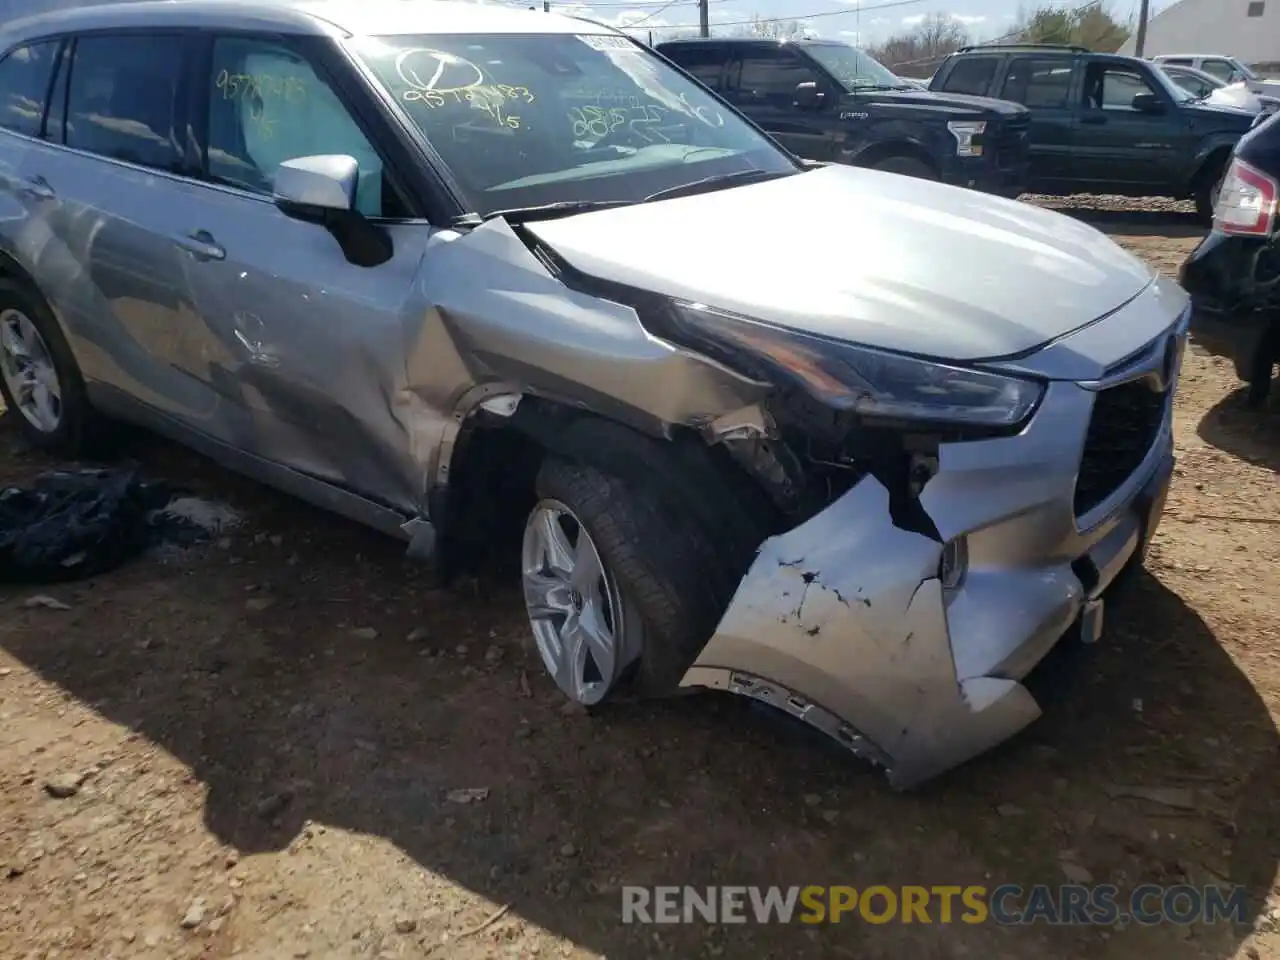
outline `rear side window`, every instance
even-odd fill
[[[107,157],[161,170],[178,171],[183,167],[178,129],[179,89],[183,63],[183,37],[179,34],[155,34],[144,36],[85,36],[76,41],[71,67],[65,135],[66,145]]]
[[[774,49],[748,51],[742,55],[738,87],[738,100],[745,105],[764,104],[785,108],[791,107],[795,103],[797,85],[801,83],[820,81],[817,72],[809,62],[787,51]]]
[[[994,57],[962,57],[957,60],[946,78],[942,88],[945,92],[986,96],[994,79],[1000,60]]]
[[[1021,58],[1013,60],[1002,88],[1002,98],[1023,104],[1029,108],[1065,108],[1068,104],[1073,68],[1072,62],[1064,59],[1043,59]]]
[[[1235,69],[1232,64],[1224,60],[1204,60],[1201,69],[1205,72],[1225,82],[1230,82],[1234,79]]]
[[[669,47],[661,51],[669,58],[709,88],[718,91],[722,89],[721,81],[725,57],[719,49],[713,47],[688,45],[681,47]]]
[[[53,41],[16,48],[0,61],[0,127],[16,132],[33,136],[39,136],[59,43]]]

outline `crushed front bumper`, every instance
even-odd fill
[[[1160,518],[1172,470],[1172,399],[1186,339],[1186,313],[1097,382],[1052,381],[1034,418],[1018,436],[941,446],[938,470],[921,491],[920,501],[939,531],[940,540],[898,527],[890,517],[888,489],[869,474],[829,507],[799,527],[765,542],[708,644],[683,679],[684,686],[727,690],[771,703],[832,735],[857,754],[884,765],[894,786],[912,787],[989,749],[1038,718],[1041,710],[1020,680],[1076,625],[1086,640],[1097,639],[1103,595],[1119,573],[1143,551]],[[1080,514],[1075,487],[1099,392],[1147,379],[1164,397],[1157,431],[1136,469],[1106,496]],[[944,587],[942,566],[945,544],[963,538],[967,565],[959,582]],[[1155,296],[1137,308],[1134,329],[1169,323],[1168,296]],[[1095,330],[1045,362],[1079,358],[1113,331]]]

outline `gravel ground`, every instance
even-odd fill
[[[516,591],[485,584],[431,591],[393,543],[244,481],[161,441],[142,441],[136,453],[152,474],[175,479],[242,512],[246,523],[209,548],[142,560],[93,581],[38,591],[0,588],[0,958],[439,957],[671,957],[1280,958],[1280,837],[1276,715],[1280,707],[1280,549],[1274,536],[1280,509],[1280,417],[1248,411],[1228,366],[1192,348],[1178,404],[1176,484],[1146,572],[1109,611],[1106,641],[1053,667],[1047,715],[1013,742],[912,795],[893,795],[878,776],[735,700],[699,697],[668,704],[619,707],[598,718],[567,710],[535,663]],[[619,923],[620,884],[1057,884],[1069,881],[1244,884],[1250,891],[1249,925],[1082,928],[910,925],[632,927]],[[1094,222],[1165,272],[1173,272],[1200,234],[1184,208],[1096,199],[1050,202]],[[48,465],[38,456],[0,454],[0,482],[24,478]],[[12,425],[0,419],[0,451],[15,447]],[[50,595],[69,609],[27,605],[35,593]]]

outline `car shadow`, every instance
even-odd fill
[[[1246,401],[1248,388],[1243,386],[1222,398],[1201,420],[1197,429],[1198,435],[1208,444],[1252,464],[1280,473],[1280,382],[1273,382],[1271,394],[1266,404],[1257,409],[1250,409]]]
[[[397,544],[221,472],[164,444],[144,458],[151,470],[248,509],[252,525],[230,545],[180,563],[141,562],[66,590],[73,609],[57,619],[31,612],[3,643],[9,653],[113,722],[125,725],[179,758],[206,787],[205,820],[218,839],[245,853],[283,851],[314,823],[385,838],[427,870],[502,904],[530,923],[608,956],[954,956],[957,943],[970,955],[1080,957],[1103,947],[1097,929],[913,924],[666,926],[659,929],[620,922],[623,885],[797,884],[908,885],[1094,882],[1244,885],[1249,923],[1256,916],[1280,861],[1278,735],[1263,701],[1199,616],[1175,593],[1143,573],[1109,608],[1106,641],[1093,647],[1064,646],[1034,680],[1046,692],[1047,714],[1018,739],[911,794],[894,794],[879,776],[824,741],[734,698],[694,697],[658,704],[621,704],[590,716],[567,710],[529,651],[520,596],[502,584],[431,591]],[[1220,925],[1185,939],[1167,926],[1131,930],[1136,955],[1232,957],[1248,929]],[[1144,790],[1178,790],[1174,806],[1134,798]],[[476,802],[450,802],[451,790],[486,789]],[[17,591],[0,587],[0,602],[13,603]]]

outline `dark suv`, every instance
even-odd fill
[[[913,87],[856,47],[828,41],[790,41],[739,39],[674,40],[657,46],[658,51],[721,95],[793,153],[808,160],[854,164],[1012,196],[1023,192],[1027,175],[1027,135],[1030,125],[1030,113],[1017,105],[974,96],[939,95]]]
[[[1210,221],[1216,196],[1234,145],[1254,124],[1254,112],[1209,105],[1177,85],[1149,62],[1129,57],[1093,53],[1081,47],[1038,45],[967,47],[948,58],[934,76],[929,89],[948,93],[996,96],[1026,105],[1031,111],[1031,186],[1034,191],[1055,194],[1087,193],[1194,198],[1201,218]]]

